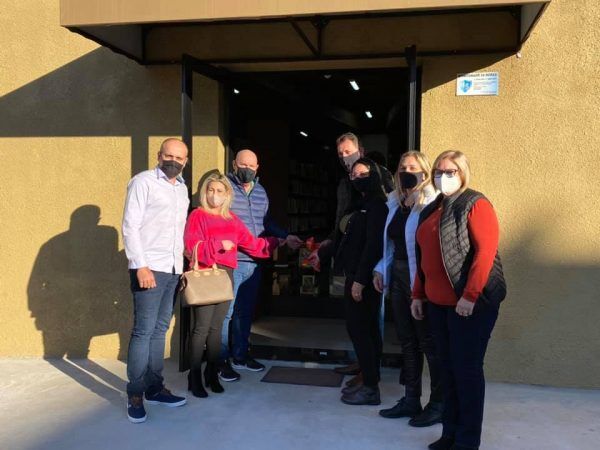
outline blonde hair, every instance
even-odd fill
[[[230,210],[233,199],[233,188],[229,180],[225,175],[218,173],[213,173],[204,180],[200,189],[200,202],[201,208],[207,210],[211,208],[207,200],[207,191],[210,184],[216,182],[220,183],[225,187],[226,195],[226,199],[221,208],[220,215],[226,219],[231,219],[232,217]]]
[[[425,191],[428,186],[432,186],[432,168],[428,158],[424,153],[414,150],[410,150],[401,155],[395,175],[398,178],[399,170],[402,163],[405,158],[411,157],[415,158],[424,174],[423,180],[414,188],[420,193],[414,204],[420,207],[424,204],[426,195],[425,196]],[[396,182],[398,194],[400,198],[403,194],[399,180],[397,179]]]
[[[465,154],[463,152],[456,150],[448,150],[443,152],[436,158],[433,166],[433,170],[435,170],[440,162],[447,159],[453,162],[458,168],[458,172],[460,176],[462,183],[459,192],[464,192],[468,188],[470,181],[471,175],[471,171],[469,161]]]

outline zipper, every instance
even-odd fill
[[[440,247],[442,258],[442,262],[445,272],[450,283],[453,289],[455,288],[454,283],[453,283],[446,266],[445,260],[443,255],[443,251],[441,233],[441,222],[443,211],[442,209],[442,214],[440,214],[440,217],[438,227],[438,234]]]

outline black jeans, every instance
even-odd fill
[[[455,311],[455,307],[429,304],[428,311],[431,328],[441,360],[444,395],[443,436],[454,437],[457,445],[469,448],[478,448],[480,444],[484,407],[485,383],[483,364],[488,342],[498,316],[498,307],[477,302],[472,315],[468,317],[459,316]]]
[[[231,302],[228,301],[212,305],[198,306],[193,306],[192,310],[194,318],[194,325],[192,330],[191,343],[191,366],[192,370],[200,370],[201,368],[205,345],[207,353],[207,360],[210,362],[218,362],[221,351],[221,338],[223,322],[228,311]]]
[[[365,287],[362,294],[362,301],[356,302],[351,295],[352,277],[347,277],[345,288],[345,307],[347,331],[352,341],[363,377],[364,385],[373,387],[377,386],[380,378],[380,367],[383,343],[379,323],[379,317],[381,301],[381,294],[377,293],[370,284]]]
[[[434,340],[429,328],[427,309],[427,304],[424,304],[425,316],[423,320],[415,320],[412,316],[410,308],[411,301],[410,272],[407,260],[394,260],[391,279],[390,294],[393,316],[396,331],[402,350],[403,364],[402,368],[405,385],[405,396],[420,399],[422,391],[422,375],[425,355],[428,363],[431,381],[431,389],[430,402],[443,402],[440,361],[435,349]]]

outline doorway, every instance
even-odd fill
[[[224,96],[227,128],[228,170],[237,151],[248,147],[257,153],[260,165],[258,175],[269,196],[270,214],[277,224],[306,240],[311,238],[318,243],[332,234],[335,220],[337,183],[346,175],[337,158],[335,139],[344,132],[352,132],[359,136],[366,155],[394,172],[401,154],[409,148],[419,148],[420,122],[420,73],[414,60],[406,67],[375,69],[280,71],[255,73],[233,73],[194,60],[194,71],[220,81]],[[339,278],[333,276],[328,266],[317,272],[303,264],[306,250],[293,251],[280,247],[274,260],[263,264],[263,273],[259,304],[256,310],[251,339],[253,357],[262,358],[340,363],[355,359],[345,328]],[[385,312],[384,365],[398,365],[400,349],[392,324],[388,319],[392,316]],[[189,321],[186,311],[182,310],[180,369],[185,370],[187,357],[185,336]],[[186,108],[191,108],[191,95],[186,99],[184,71],[182,120],[185,138],[187,131],[191,143],[191,123],[186,123]]]
[[[229,130],[228,135],[232,158],[240,149],[249,148],[258,153],[260,181],[269,195],[271,216],[281,226],[305,240],[312,239],[319,242],[331,236],[335,220],[337,186],[341,177],[347,176],[338,160],[335,141],[342,133],[352,132],[359,136],[366,155],[394,172],[401,154],[408,148],[409,94],[410,71],[405,68],[388,69],[299,71],[252,74],[254,84],[228,85]],[[317,272],[303,263],[308,250],[292,251],[282,247],[272,262],[264,264],[260,299],[253,328],[252,342],[254,355],[267,358],[337,362],[353,359],[351,344],[346,332],[339,279],[332,274],[329,266]],[[389,363],[401,352],[392,326],[385,326],[386,332],[384,349]]]

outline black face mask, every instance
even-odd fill
[[[237,168],[236,170],[236,174],[237,176],[243,184],[247,184],[253,182],[256,177],[256,171],[252,169],[248,168]]]
[[[353,154],[346,156],[340,157],[339,159],[341,164],[347,172],[350,172],[354,163],[360,159],[360,152],[358,151]]]
[[[358,178],[351,180],[352,185],[356,191],[360,193],[364,193],[368,192],[371,186],[371,180],[370,176],[368,177],[362,178]]]
[[[183,168],[183,165],[175,161],[171,160],[166,160],[161,162],[160,168],[167,177],[167,178],[172,179],[178,176],[181,172]]]
[[[418,182],[418,179],[416,175],[412,173],[408,172],[399,172],[398,176],[400,181],[400,184],[402,189],[411,189],[417,186]]]

